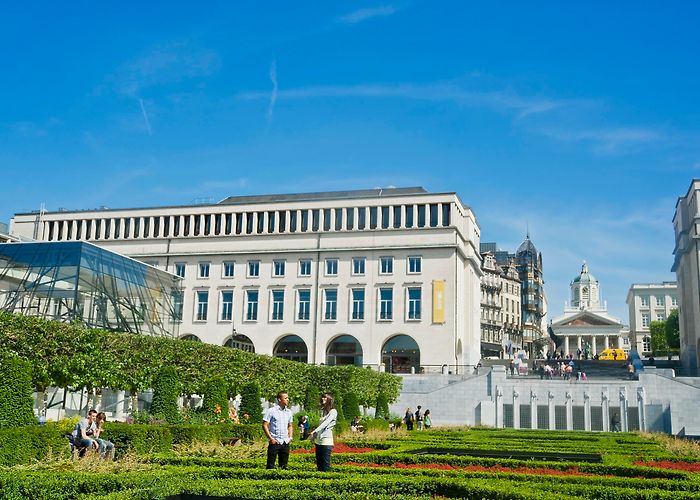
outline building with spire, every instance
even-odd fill
[[[589,355],[594,356],[604,349],[611,348],[621,348],[629,352],[630,346],[627,336],[628,332],[620,320],[609,315],[607,311],[607,303],[601,301],[600,283],[589,271],[587,263],[583,261],[580,274],[574,278],[570,284],[570,305],[565,304],[564,313],[561,317],[554,319],[551,325],[552,329],[557,336],[563,339],[563,350],[565,355],[572,354],[588,349]]]

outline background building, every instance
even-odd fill
[[[631,346],[637,350],[641,355],[647,356],[651,355],[651,338],[649,332],[649,326],[652,321],[666,321],[671,311],[678,308],[678,288],[676,282],[664,282],[655,284],[632,284],[628,292],[626,300],[629,310],[630,334],[629,334]]]
[[[497,249],[497,243],[485,243],[480,246],[481,253],[488,252],[493,254],[497,264],[504,268],[514,266],[520,283],[518,287],[520,296],[517,305],[520,315],[518,327],[510,326],[512,338],[521,340],[516,347],[525,350],[530,356],[537,355],[542,348],[547,344],[548,338],[543,334],[546,330],[545,319],[547,312],[547,300],[544,287],[542,256],[531,241],[528,233],[525,240],[514,254]],[[510,286],[517,287],[512,282]]]
[[[443,364],[458,372],[476,364],[480,357],[480,326],[479,322],[481,263],[479,248],[480,231],[473,213],[454,193],[427,193],[422,187],[282,195],[230,197],[217,204],[133,209],[44,212],[14,215],[10,230],[12,234],[47,241],[87,241],[181,276],[184,289],[180,336],[310,363],[383,366],[394,372],[442,370]]]
[[[565,305],[563,315],[553,320],[551,327],[557,336],[563,338],[564,344],[561,348],[565,356],[571,354],[576,355],[579,350],[593,356],[608,348],[621,348],[628,352],[630,348],[626,331],[621,321],[609,315],[607,311],[607,304],[600,301],[600,283],[593,275],[589,273],[587,265],[584,261],[580,274],[574,278],[570,284],[571,301],[570,306]]]
[[[521,311],[520,304],[520,281],[512,258],[502,266],[497,263],[495,255],[490,251],[482,254],[481,305],[481,351],[482,357],[503,357],[512,354],[522,347]]]
[[[673,220],[675,236],[674,261],[672,271],[676,272],[678,286],[681,360],[689,374],[700,374],[700,300],[700,232],[700,179],[693,179],[686,195],[678,199]]]

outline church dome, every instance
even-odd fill
[[[588,272],[588,268],[586,262],[584,261],[580,275],[573,279],[573,283],[592,283],[597,282],[596,278]]]

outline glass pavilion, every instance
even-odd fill
[[[182,312],[183,297],[180,278],[172,274],[85,242],[0,243],[0,310],[67,322],[76,320],[88,327],[177,338]]]

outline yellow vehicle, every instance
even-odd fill
[[[624,350],[619,348],[608,348],[600,352],[598,358],[600,360],[626,360],[627,356]]]

